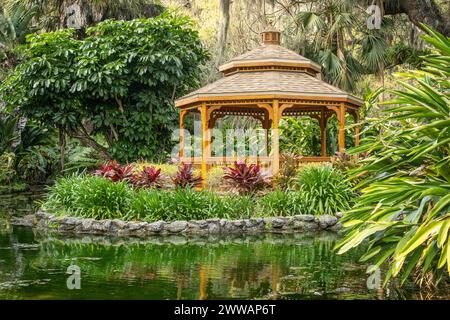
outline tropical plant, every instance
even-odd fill
[[[185,189],[199,187],[202,182],[202,178],[199,176],[195,176],[195,175],[192,169],[192,164],[188,163],[181,163],[178,167],[178,171],[176,175],[173,179],[174,186],[177,188]]]
[[[86,175],[72,175],[68,177],[57,179],[56,183],[49,187],[48,194],[44,206],[48,210],[56,214],[79,216],[89,218],[102,219],[121,218],[126,215],[129,208],[129,202],[133,191],[128,187],[126,182],[122,181],[115,182],[101,177]]]
[[[112,160],[101,166],[95,173],[96,176],[102,177],[110,180],[114,182],[127,181],[131,181],[133,178],[135,170],[134,164],[124,165],[119,164],[116,160]]]
[[[135,172],[131,179],[133,186],[140,188],[151,188],[155,187],[159,188],[162,187],[162,182],[163,178],[161,174],[161,169],[158,169],[153,166],[148,167],[144,166],[140,171]]]
[[[0,7],[1,12],[0,13],[0,59],[2,61],[4,68],[8,69],[14,67],[18,62],[16,53],[14,51],[18,45],[24,43],[26,35],[35,31],[30,25],[33,18],[37,12],[34,6],[27,8],[19,3],[15,3],[11,6]]]
[[[309,165],[302,167],[299,171],[296,182],[298,191],[302,197],[301,201],[306,205],[304,214],[312,214],[319,215],[326,214],[333,215],[337,212],[348,210],[353,202],[355,196],[350,185],[345,176],[330,165]]]
[[[361,146],[350,152],[355,154],[367,152],[371,155],[362,162],[362,167],[354,171],[353,176],[365,174],[365,179],[359,183],[359,187],[364,187],[355,207],[344,215],[347,237],[338,245],[339,253],[344,253],[365,241],[369,243],[368,251],[360,260],[374,262],[374,269],[385,264],[388,268],[385,284],[393,277],[400,277],[400,283],[404,283],[409,276],[414,275],[420,284],[436,283],[444,276],[448,276],[450,272],[450,243],[449,239],[450,221],[450,115],[449,83],[450,71],[450,39],[423,25],[428,33],[421,38],[434,48],[434,53],[423,57],[423,70],[398,75],[398,84],[402,86],[402,90],[391,90],[395,98],[385,104],[390,106],[384,111],[385,116],[372,126],[381,126],[378,136],[369,136],[363,140]]]
[[[224,179],[228,181],[231,187],[236,190],[243,193],[253,193],[258,190],[262,189],[268,185],[268,180],[258,165],[254,164],[247,165],[245,162],[235,162],[233,167],[224,167]]]
[[[208,58],[197,33],[192,30],[192,23],[187,18],[164,14],[156,18],[127,21],[105,21],[87,30],[87,38],[79,40],[74,29],[64,29],[49,33],[35,34],[28,37],[28,42],[22,51],[22,61],[4,82],[0,91],[8,109],[12,110],[19,105],[22,114],[52,129],[59,129],[60,143],[64,148],[66,136],[72,137],[93,148],[106,159],[113,158],[123,162],[129,162],[137,159],[164,160],[172,147],[171,132],[179,120],[173,102],[176,97],[184,94],[197,84],[200,74],[200,66]]]
[[[297,173],[299,162],[301,157],[293,153],[282,153],[280,160],[280,170],[273,179],[274,182],[277,187],[283,190],[287,190],[292,189]]]

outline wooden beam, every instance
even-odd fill
[[[322,157],[326,157],[327,150],[326,139],[326,131],[327,119],[325,114],[325,110],[322,109],[320,119],[321,137],[321,153]]]
[[[201,173],[203,181],[203,186],[206,186],[207,168],[207,166],[206,159],[211,156],[208,153],[208,147],[209,143],[208,138],[208,125],[209,123],[207,107],[205,103],[203,103],[201,107],[201,111],[202,133],[202,156]]]
[[[179,127],[180,133],[179,131],[180,139],[180,143],[179,156],[180,158],[184,157],[184,149],[185,139],[185,135],[184,128],[185,130],[184,123],[185,125],[184,119],[186,115],[188,112],[188,110],[181,110],[180,113],[180,120]]]
[[[339,107],[339,112],[338,116],[339,126],[338,142],[339,152],[341,153],[345,153],[345,113],[346,109],[345,104],[342,103]]]

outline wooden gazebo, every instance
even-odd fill
[[[320,162],[330,161],[326,148],[326,132],[327,120],[335,113],[339,122],[338,146],[340,152],[345,152],[345,119],[346,113],[353,115],[355,123],[359,123],[359,109],[363,102],[359,99],[321,80],[321,67],[310,60],[280,45],[280,32],[270,27],[262,33],[262,40],[263,44],[259,47],[235,58],[220,67],[220,71],[224,74],[223,78],[189,94],[179,99],[175,103],[176,107],[180,109],[180,156],[183,161],[201,164],[203,178],[206,176],[208,166],[214,164],[225,164],[225,157],[211,157],[211,131],[218,119],[228,115],[245,116],[251,116],[261,121],[263,129],[272,130],[272,150],[271,155],[264,158],[259,157],[256,162],[265,162],[270,163],[274,174],[279,171],[279,135],[278,131],[280,120],[283,116],[308,116],[316,119],[320,122],[322,151],[321,157],[304,157],[303,161]],[[201,114],[202,127],[202,156],[197,158],[184,158],[184,118],[190,112],[196,112]],[[359,145],[359,128],[355,126],[355,144]]]

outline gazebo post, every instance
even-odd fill
[[[339,124],[339,130],[338,141],[339,153],[344,153],[345,151],[345,114],[346,108],[344,103],[341,103],[339,107],[339,112],[338,116]]]
[[[327,121],[324,109],[322,107],[320,120],[321,136],[321,153],[322,157],[326,157],[326,127]]]
[[[184,118],[188,111],[186,110],[181,110],[180,113],[180,118],[179,127],[180,133],[179,131],[180,143],[179,156],[181,160],[184,156],[184,147],[185,141],[184,122]]]
[[[209,128],[208,123],[209,122],[207,108],[206,103],[202,103],[201,107],[201,111],[202,133],[202,157],[201,170],[201,174],[203,181],[203,186],[205,186],[207,174],[207,158],[211,156],[207,154],[209,149],[209,143],[208,132]]]
[[[273,155],[272,174],[274,175],[278,173],[280,165],[279,160],[279,123],[280,117],[279,102],[277,99],[273,100],[273,113],[272,117],[273,121],[273,151],[272,149]]]
[[[355,146],[359,146],[360,144],[360,136],[359,138],[360,132],[360,125],[359,127],[360,117],[359,112],[360,111],[356,110],[354,112],[354,118],[355,124],[358,124],[355,127]]]

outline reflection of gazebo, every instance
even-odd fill
[[[223,78],[177,100],[176,105],[180,110],[180,156],[183,156],[184,136],[184,118],[188,112],[200,112],[202,124],[202,157],[193,161],[202,164],[202,173],[204,177],[209,164],[225,163],[224,157],[211,157],[211,131],[218,119],[228,115],[245,116],[251,116],[261,121],[263,128],[267,130],[272,129],[272,148],[271,157],[258,158],[258,162],[268,162],[272,164],[273,174],[279,171],[279,136],[278,129],[281,116],[308,116],[318,120],[320,124],[322,149],[321,157],[304,157],[303,161],[329,161],[326,152],[326,129],[327,121],[332,115],[336,114],[339,124],[338,146],[341,153],[345,150],[345,119],[346,113],[353,115],[355,122],[359,122],[358,108],[363,104],[361,100],[321,80],[321,67],[315,63],[290,50],[280,46],[280,32],[270,28],[262,33],[263,45],[255,49],[233,59],[220,67],[220,71],[224,74]],[[355,144],[359,143],[359,128],[355,126]]]

